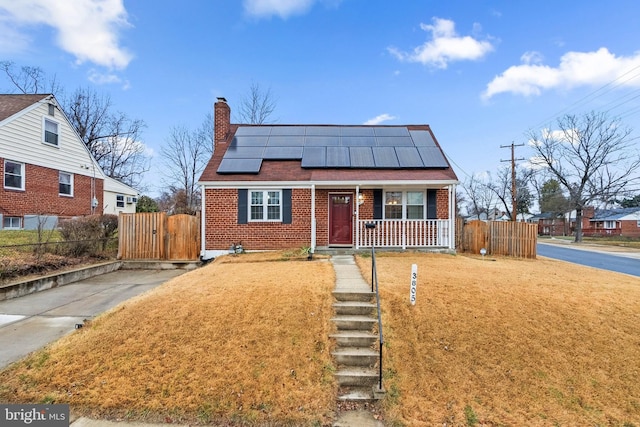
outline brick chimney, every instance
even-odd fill
[[[214,148],[220,144],[225,144],[230,131],[230,108],[224,97],[218,97],[217,101],[214,105]]]

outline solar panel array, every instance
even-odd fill
[[[218,168],[217,173],[258,173],[264,160],[301,160],[301,168],[360,168],[373,169],[444,168],[448,167],[446,159],[427,130],[409,130],[405,127],[347,126],[241,126],[237,130]]]

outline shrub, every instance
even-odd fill
[[[67,248],[69,255],[76,256],[80,256],[85,255],[94,256],[98,255],[101,250],[104,251],[107,245],[108,239],[114,236],[117,230],[118,218],[116,215],[94,215],[90,216],[71,219],[61,222],[60,227],[61,234],[64,240],[69,243]]]

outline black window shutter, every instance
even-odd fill
[[[382,219],[383,217],[383,193],[382,189],[374,189],[373,192],[373,200],[374,206],[373,219]]]
[[[433,189],[427,189],[427,219],[437,219],[437,190]]]
[[[292,190],[290,189],[282,189],[283,207],[283,215],[282,222],[285,224],[292,224],[292,200],[291,202]]]
[[[247,213],[248,214],[248,189],[238,189],[238,224],[246,224],[248,221]]]

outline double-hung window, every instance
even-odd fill
[[[59,171],[59,194],[66,196],[73,196],[73,174],[65,172]]]
[[[384,209],[385,215],[385,219],[425,219],[425,195],[424,191],[387,191],[385,194],[385,204]]]
[[[25,181],[24,177],[25,173],[25,167],[23,163],[16,162],[8,160],[5,160],[4,165],[4,187],[8,189],[25,190]]]
[[[117,196],[116,194],[116,207],[119,208],[124,208],[125,206],[125,200],[124,195],[122,195],[118,194]]]
[[[45,118],[44,121],[44,142],[53,145],[58,146],[58,123],[52,120]]]
[[[282,192],[279,190],[250,190],[250,196],[249,217],[250,221],[282,221]]]

